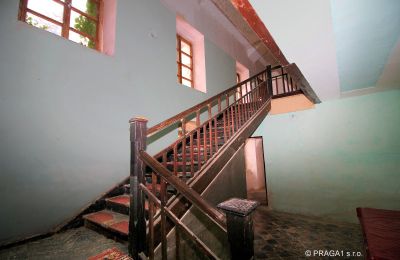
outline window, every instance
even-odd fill
[[[178,72],[177,74],[178,78],[178,82],[186,86],[194,88],[193,71],[193,51],[192,44],[181,36],[177,34],[177,62]]]
[[[200,91],[206,94],[206,80],[205,57],[204,35],[187,22],[182,16],[176,16],[176,55],[178,84],[182,84],[187,86],[194,90]]]
[[[249,78],[249,70],[243,65],[240,62],[236,61],[236,82],[238,83],[244,80]]]
[[[34,26],[45,30],[63,37],[93,49],[100,50],[102,49],[101,42],[101,36],[102,4],[102,0],[20,0],[19,20],[23,21]]]

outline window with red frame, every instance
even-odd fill
[[[63,37],[93,49],[101,50],[101,45],[100,40],[102,13],[102,0],[20,0],[19,16],[18,19],[34,26],[45,30]]]

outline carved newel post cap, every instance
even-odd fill
[[[148,119],[144,117],[140,116],[136,116],[138,117],[131,118],[129,121],[129,123],[132,123],[137,121],[142,122],[148,122]]]
[[[232,198],[228,200],[221,203],[217,205],[217,209],[218,208],[228,213],[240,216],[246,216],[252,213],[260,204],[259,202],[251,200],[236,198]]]

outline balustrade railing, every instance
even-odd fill
[[[129,249],[135,260],[140,252],[145,252],[150,259],[154,259],[155,237],[155,226],[159,224],[159,231],[161,243],[161,255],[164,260],[167,256],[167,218],[176,227],[176,253],[179,258],[180,232],[186,234],[208,258],[217,258],[213,252],[187,227],[171,209],[173,199],[179,194],[204,213],[219,226],[221,230],[226,231],[226,222],[225,215],[207,202],[196,192],[190,188],[187,182],[194,179],[203,169],[215,159],[225,144],[234,139],[258,113],[268,105],[272,96],[272,70],[269,65],[267,69],[223,92],[167,120],[148,129],[146,125],[147,120],[138,118],[131,120],[131,198],[129,236]],[[147,138],[176,123],[181,124],[181,137],[169,146],[153,156],[145,152]],[[187,128],[188,123],[193,117],[196,126],[193,130]],[[201,120],[201,112],[206,110],[206,120]],[[250,254],[253,250],[247,250]]]
[[[252,90],[246,88],[245,91],[239,91],[245,88],[237,87],[230,92],[223,94],[225,98],[224,104],[218,100],[218,112],[212,116],[211,109],[208,109],[208,119],[189,132],[184,130],[182,136],[172,144],[154,156],[160,162],[161,162],[177,176],[186,181],[190,178],[195,177],[196,173],[218,152],[222,145],[232,138],[232,137],[257,111],[262,105],[269,98],[267,89],[264,85],[265,84],[264,74],[260,74],[263,80],[261,84],[255,84],[256,80],[248,82],[254,82],[254,84],[249,84]],[[185,118],[180,118],[180,122],[186,122]],[[213,101],[206,105],[209,108]],[[197,110],[196,117],[198,118],[199,110]],[[182,129],[186,129],[183,123]]]
[[[272,71],[272,82],[273,98],[278,98],[286,96],[298,94],[302,93],[298,84],[287,72],[285,68],[281,66],[276,66]]]

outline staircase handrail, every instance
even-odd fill
[[[213,220],[226,232],[226,218],[224,214],[220,212],[217,208],[212,206],[209,202],[204,199],[196,192],[190,187],[186,183],[182,182],[179,178],[174,175],[153,157],[144,151],[140,151],[140,156],[147,166],[148,165],[150,167],[160,176],[168,183],[172,185],[176,190],[186,198],[194,205],[207,215]]]
[[[261,75],[267,71],[267,69],[262,70],[262,71],[243,81],[238,83],[231,87],[213,96],[198,104],[179,113],[153,126],[147,129],[147,136],[149,137],[175,123],[176,123],[198,111],[200,111],[204,108],[217,102],[221,102],[221,98],[225,95],[236,91],[237,88],[244,85],[253,80],[257,80],[257,77]],[[275,70],[281,66],[276,66],[271,68],[271,70]]]
[[[210,118],[207,119],[202,123],[194,129],[188,132],[184,135],[180,137],[171,144],[153,156],[156,158],[161,156],[168,151],[171,150],[172,147],[181,142],[185,139],[191,134],[195,133],[198,129],[203,127],[206,126],[216,118],[234,106],[238,105],[241,101],[247,97],[251,97],[249,96],[253,94],[253,91],[257,91],[259,89],[260,85],[261,84],[257,84],[256,87],[249,92],[244,95],[239,99],[235,101],[225,108],[218,112]],[[259,75],[266,71],[262,71],[261,73],[257,74],[258,75]]]
[[[137,118],[131,119],[131,170],[130,181],[131,185],[130,200],[129,250],[133,257],[137,257],[140,252],[149,251],[150,260],[154,258],[155,207],[160,205],[160,214],[156,214],[160,217],[161,235],[161,248],[163,259],[167,256],[167,233],[166,229],[167,217],[174,222],[177,228],[189,231],[179,220],[170,209],[167,200],[167,184],[171,186],[186,200],[192,205],[198,208],[224,231],[232,235],[228,230],[227,219],[222,212],[201,197],[200,193],[185,183],[186,179],[186,169],[181,174],[185,181],[181,181],[177,174],[178,143],[184,157],[186,153],[186,141],[190,142],[190,160],[191,170],[193,174],[194,157],[193,152],[194,147],[192,142],[195,134],[197,139],[197,146],[200,146],[199,142],[203,137],[203,158],[200,158],[200,149],[198,149],[198,160],[205,163],[212,158],[214,149],[216,154],[220,149],[217,139],[218,119],[223,121],[223,138],[225,143],[232,138],[236,138],[243,126],[251,120],[255,119],[259,111],[267,109],[271,99],[272,85],[271,66],[267,66],[266,69],[246,80],[156,125],[149,129],[147,127],[147,120],[143,118]],[[153,134],[179,121],[183,122],[182,127],[183,136],[171,145],[153,157],[146,152],[146,139]],[[185,119],[194,113],[196,111],[196,128],[186,134],[185,127]],[[198,238],[193,233],[191,236],[197,244],[201,248],[212,258],[213,253],[201,243],[199,244]],[[173,151],[173,171],[167,169],[167,153]],[[208,112],[208,118],[200,125],[200,113],[206,105]],[[146,227],[145,214],[145,195],[148,199],[148,227]],[[218,111],[213,117],[211,108],[218,103]],[[146,187],[146,178],[151,178],[151,189]],[[181,162],[184,170],[188,161],[183,157]],[[151,169],[151,176],[145,177],[146,169]],[[160,191],[156,189],[158,181],[160,185]],[[206,153],[208,149],[210,153],[209,159]],[[156,194],[160,195],[160,200],[156,199]],[[146,237],[147,229],[149,234],[148,241]],[[225,107],[221,108],[223,100]],[[221,99],[225,94],[225,100]],[[145,245],[146,240],[150,243]]]

